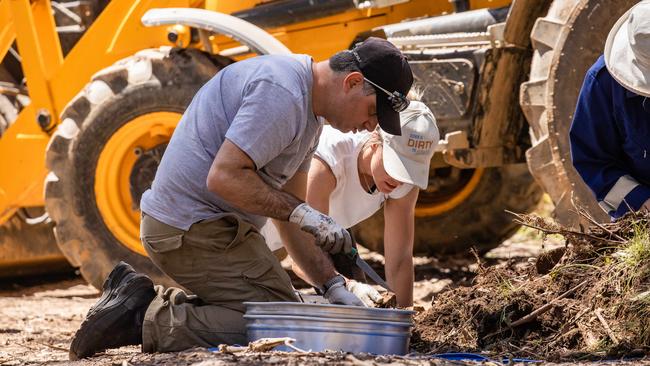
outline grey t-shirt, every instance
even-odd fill
[[[142,195],[141,209],[153,218],[180,229],[187,230],[194,222],[217,217],[226,212],[238,213],[259,228],[264,224],[266,218],[247,213],[233,207],[220,197],[207,189],[206,179],[215,155],[226,138],[242,150],[252,159],[261,178],[272,187],[279,189],[298,171],[307,171],[322,128],[322,123],[316,119],[311,107],[312,71],[312,59],[306,55],[274,56],[257,57],[235,63],[223,69],[200,89],[185,112],[170,141],[160,164],[151,188]],[[243,187],[247,182],[237,182]]]

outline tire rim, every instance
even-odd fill
[[[429,191],[421,191],[415,210],[415,217],[426,217],[440,215],[453,209],[466,200],[478,185],[484,173],[484,168],[473,169],[468,177],[459,177],[452,187],[445,192]]]
[[[142,151],[146,151],[168,142],[181,117],[181,113],[167,112],[154,112],[139,116],[125,124],[112,135],[101,152],[96,169],[95,180],[95,197],[98,209],[105,225],[112,234],[122,245],[139,254],[146,256],[146,253],[140,242],[139,233],[140,216],[139,203],[134,202],[130,188],[130,177],[136,162]]]

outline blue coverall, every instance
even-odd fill
[[[594,65],[589,69],[585,77],[570,130],[570,142],[573,165],[594,194],[600,206],[614,219],[620,217],[630,209],[637,210],[650,198],[650,99],[634,93],[625,88],[612,78],[605,65],[602,54]]]

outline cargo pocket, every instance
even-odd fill
[[[156,235],[144,236],[142,239],[143,245],[149,257],[157,267],[177,281],[181,281],[183,275],[187,272],[191,270],[194,261],[191,248],[187,247],[183,245],[183,233],[168,235]]]
[[[257,260],[249,267],[242,271],[242,278],[254,289],[258,296],[253,300],[260,301],[279,301],[281,300],[276,294],[281,291],[279,290],[287,285],[283,283],[279,276],[277,276],[273,270],[273,264],[266,260]]]
[[[161,237],[160,238],[152,237],[144,237],[142,239],[149,248],[155,253],[159,254],[168,252],[174,250],[179,249],[182,245],[183,234],[177,234],[177,235]]]

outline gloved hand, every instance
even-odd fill
[[[351,251],[352,241],[350,234],[346,229],[339,225],[330,217],[316,210],[304,202],[294,209],[289,218],[290,222],[298,224],[302,230],[311,234],[315,237],[317,245],[327,252],[333,254],[341,252],[348,253]]]
[[[329,303],[333,304],[337,304],[366,307],[366,305],[355,295],[346,289],[344,278],[341,282],[337,282],[330,286],[324,294],[324,298],[328,300]]]
[[[380,294],[375,288],[370,285],[360,282],[353,280],[348,280],[346,286],[349,291],[356,296],[368,307],[373,307],[383,298]]]

